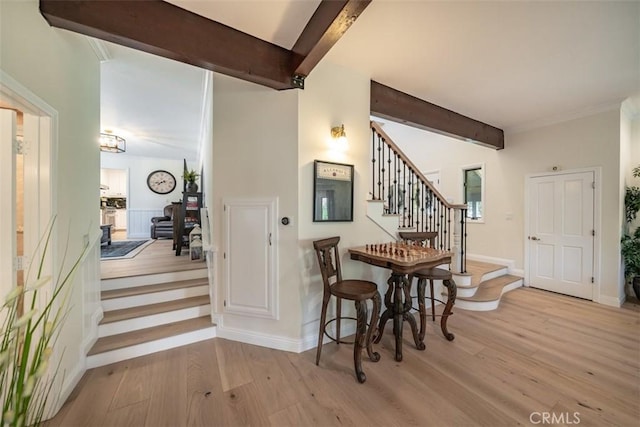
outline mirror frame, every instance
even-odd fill
[[[338,163],[316,160],[314,160],[314,165],[313,218],[313,222],[353,222],[353,193],[354,167],[353,165]],[[320,195],[319,182],[323,181],[339,183],[349,182],[347,191],[349,200],[341,200],[341,205],[347,205],[347,214],[339,218],[335,218],[322,219],[317,213],[318,203]],[[329,174],[336,178],[326,179],[322,177]]]

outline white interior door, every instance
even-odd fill
[[[530,263],[529,285],[535,287],[587,299],[593,299],[594,223],[594,172],[578,172],[530,178],[528,200],[529,205],[528,238]]]
[[[277,198],[262,199],[224,200],[224,227],[225,239],[224,262],[225,291],[224,309],[225,313],[235,313],[245,315],[277,319],[277,258],[275,228]]]

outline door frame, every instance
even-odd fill
[[[52,219],[57,212],[57,170],[55,166],[57,162],[58,111],[41,98],[0,68],[0,99],[4,105],[20,110],[25,114],[36,116],[40,119],[37,141],[31,141],[32,144],[37,144],[38,161],[37,176],[25,177],[25,186],[30,181],[36,188],[38,194],[34,197],[25,197],[24,206],[25,213],[24,222],[25,230],[29,227],[32,234],[39,238],[44,234]],[[56,267],[57,250],[53,246],[48,252],[49,256],[45,259],[44,272],[55,278],[57,274]],[[57,241],[55,228],[52,235],[52,241]],[[27,211],[32,212],[37,212],[37,214],[26,214]],[[33,254],[24,254],[30,256]]]
[[[602,189],[602,167],[598,167],[580,168],[547,172],[533,173],[525,175],[524,203],[525,217],[523,234],[524,254],[524,286],[529,287],[531,274],[530,269],[530,246],[528,241],[530,222],[530,205],[529,194],[532,178],[547,177],[589,172],[593,172],[595,181],[593,202],[594,204],[594,226],[595,232],[593,248],[593,267],[594,287],[592,295],[592,301],[596,302],[600,302],[600,294],[601,250],[601,225],[602,197],[601,193]]]

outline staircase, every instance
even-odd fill
[[[104,315],[98,326],[98,339],[89,352],[87,358],[87,367],[92,368],[216,337],[216,327],[211,321],[211,311],[207,273],[206,269],[185,271],[108,279],[101,280],[101,297]]]
[[[457,296],[455,302],[455,308],[473,311],[486,311],[495,310],[498,306],[502,295],[507,292],[523,285],[523,278],[515,275],[508,274],[508,267],[500,265],[470,260],[467,260],[467,274],[458,274],[454,273],[454,277],[457,287]],[[447,293],[443,291],[442,295],[446,301]]]
[[[372,165],[371,198],[367,205],[367,216],[391,237],[398,240],[398,231],[429,231],[438,233],[436,243],[438,249],[450,251],[453,255],[450,267],[457,285],[457,295],[455,307],[468,310],[481,311],[493,310],[497,308],[502,294],[523,285],[523,278],[508,274],[508,268],[500,265],[468,260],[466,251],[466,204],[453,204],[446,200],[383,130],[377,122],[371,122],[372,139],[371,146]],[[446,301],[446,291],[443,295]]]

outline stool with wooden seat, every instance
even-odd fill
[[[378,353],[373,351],[373,335],[376,330],[381,301],[380,295],[374,282],[363,280],[343,280],[341,270],[338,247],[339,237],[332,237],[323,240],[313,241],[313,245],[317,255],[324,286],[316,359],[316,365],[319,365],[324,335],[337,343],[351,343],[340,339],[340,320],[350,317],[341,317],[341,299],[354,300],[357,314],[356,323],[356,333],[354,343],[354,365],[357,379],[361,384],[367,380],[361,366],[362,350],[366,348],[369,358],[376,363],[380,357]],[[336,318],[326,321],[327,307],[332,295],[336,297]],[[336,321],[336,338],[330,336],[327,332],[327,325]],[[367,300],[371,300],[373,305],[369,327],[367,327]]]
[[[439,280],[443,281],[452,279],[452,273],[448,270],[437,268],[431,268],[418,271],[409,276],[409,283],[411,283],[414,277],[418,279],[417,289],[418,297],[418,304],[420,316],[420,329],[419,336],[420,340],[424,340],[426,322],[425,291],[427,280],[429,281],[431,306],[432,321],[435,321],[435,311],[434,280]],[[422,246],[436,248],[435,240],[438,234],[437,232],[399,232],[400,238],[410,242],[418,243]]]

